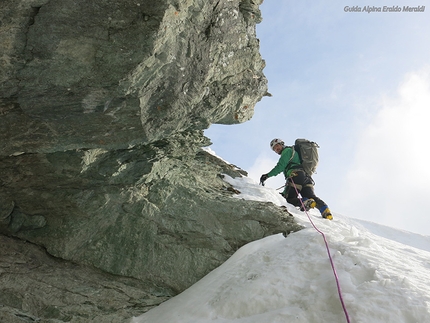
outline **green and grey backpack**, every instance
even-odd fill
[[[306,139],[296,139],[293,147],[294,151],[298,153],[300,158],[301,164],[305,172],[310,176],[315,173],[318,163],[318,149],[319,147],[317,143],[310,141]]]

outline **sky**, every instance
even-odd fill
[[[204,134],[212,140],[211,149],[224,159],[248,172],[250,178],[257,180],[275,166],[279,156],[270,150],[269,143],[274,138],[280,138],[290,145],[298,137],[318,142],[320,161],[314,178],[316,194],[328,204],[333,212],[422,234],[429,235],[427,196],[429,195],[430,169],[427,164],[430,159],[430,151],[427,147],[430,129],[426,122],[430,119],[430,43],[428,35],[430,28],[430,5],[422,12],[366,12],[362,10],[368,5],[378,7],[398,5],[399,7],[425,5],[425,1],[405,0],[396,3],[385,1],[318,1],[265,0],[261,7],[263,22],[257,25],[257,36],[260,40],[260,52],[266,63],[264,71],[272,97],[265,97],[256,105],[254,117],[244,124],[230,126],[213,124]],[[269,187],[278,188],[285,184],[281,174],[265,182]],[[344,11],[347,5],[361,8],[362,12]]]
[[[226,180],[242,193],[235,198],[266,201],[285,206],[305,228],[286,237],[281,234],[270,236],[243,246],[228,260],[185,291],[140,316],[131,319],[130,323],[163,323],[167,322],[184,323],[282,323],[286,322],[307,323],[336,322],[370,323],[407,323],[430,322],[430,237],[384,226],[369,221],[355,220],[335,213],[332,221],[321,218],[318,211],[312,210],[306,214],[287,204],[273,188],[259,186],[256,181],[246,177],[233,179],[227,176]]]

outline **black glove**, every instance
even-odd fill
[[[264,186],[264,182],[270,177],[266,174],[263,174],[260,178],[260,184]]]

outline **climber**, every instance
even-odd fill
[[[334,219],[327,204],[315,195],[314,190],[314,182],[311,176],[305,172],[301,164],[300,158],[298,153],[296,153],[293,147],[286,147],[284,143],[281,139],[274,139],[269,143],[272,150],[281,156],[276,166],[269,172],[261,176],[260,181],[263,184],[269,178],[277,175],[283,172],[286,179],[286,183],[284,191],[280,194],[286,198],[287,202],[297,207],[300,207],[301,211],[307,211],[312,208],[317,208],[320,212],[323,218],[331,220]],[[296,189],[300,194],[302,198],[302,202],[297,194]]]

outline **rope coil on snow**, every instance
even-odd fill
[[[333,260],[331,256],[329,247],[324,233],[316,227],[304,205],[301,194],[299,193],[297,188],[292,178],[290,177],[291,181],[299,199],[303,209],[304,209],[307,216],[310,222],[316,231],[322,235],[326,248],[330,262],[332,268],[336,283],[340,301],[344,312],[345,313],[346,321],[350,323],[349,315],[344,302],[342,294],[338,276],[334,264]]]

